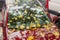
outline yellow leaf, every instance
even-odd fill
[[[38,14],[34,15],[37,16],[37,15]]]
[[[55,32],[53,33],[55,36],[59,36],[59,32]]]
[[[16,25],[16,28],[18,28],[18,25]]]
[[[36,27],[31,30],[36,30],[37,28]]]
[[[13,17],[12,19],[14,19]]]
[[[12,20],[9,21],[12,22]]]
[[[22,19],[25,20],[25,18]]]
[[[30,36],[26,39],[29,40],[34,40],[34,36]]]
[[[26,27],[24,25],[20,25],[20,29],[24,29]]]
[[[37,26],[38,27],[42,26],[38,23]]]
[[[30,24],[30,28],[35,27],[36,27],[36,23],[35,25],[32,21]]]
[[[30,17],[26,17],[29,19],[30,19]]]
[[[43,26],[46,28],[49,26],[45,25]]]
[[[34,17],[34,20],[36,20],[36,17]]]
[[[31,29],[28,27],[30,26],[26,27],[26,29]]]
[[[38,23],[37,19],[35,22]]]
[[[24,12],[27,13],[26,9]]]
[[[14,19],[17,20],[17,18]]]
[[[20,15],[19,18],[22,18],[24,16]]]
[[[32,16],[32,14],[29,15]]]

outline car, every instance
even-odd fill
[[[60,24],[59,26],[60,22],[59,19],[60,21],[60,0],[50,0],[49,3],[49,11],[47,11],[53,15],[50,16],[56,15],[53,17],[58,16],[54,19],[55,18],[52,18],[54,22],[55,19],[55,23],[60,30]]]
[[[60,16],[60,0],[50,0],[49,3],[49,9],[51,13],[56,15]]]

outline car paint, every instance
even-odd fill
[[[60,13],[60,0],[50,0],[49,3],[49,9],[52,10],[56,11]]]

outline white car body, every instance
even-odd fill
[[[49,3],[49,9],[52,10],[56,11],[60,13],[60,0],[50,0]]]

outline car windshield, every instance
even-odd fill
[[[48,25],[50,22],[49,18],[48,18],[43,9],[42,6],[41,6],[39,1],[33,0],[17,0],[14,4],[13,2],[13,6],[10,6],[8,12],[9,10],[9,15],[8,20],[9,18],[8,22],[9,28],[13,28],[26,29],[30,29],[30,27],[44,27],[41,25]]]

